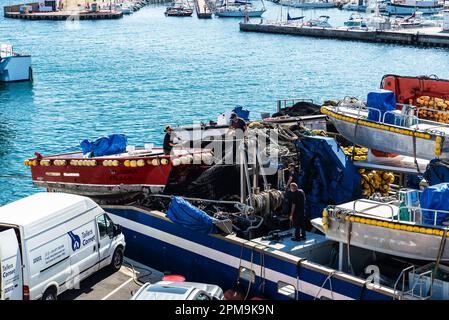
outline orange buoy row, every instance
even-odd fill
[[[370,121],[363,120],[352,117],[341,115],[329,110],[323,106],[320,110],[323,114],[327,115],[336,119],[352,123],[357,123],[358,125],[370,127],[378,129],[392,132],[400,134],[405,135],[413,136],[428,140],[431,139],[431,135],[427,133],[402,128]]]
[[[338,213],[335,216],[337,219],[342,220],[363,224],[379,227],[410,232],[425,234],[429,235],[444,236],[444,231],[440,229],[435,228],[423,227],[408,225],[402,223],[382,220],[366,218],[353,215],[345,215]],[[328,218],[329,214],[327,209],[324,209],[322,218],[323,224],[323,228],[326,223],[325,232],[328,228]]]

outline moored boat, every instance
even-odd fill
[[[388,90],[381,93],[390,96],[390,101],[384,103],[385,109],[381,110],[371,106],[370,103],[356,102],[349,100],[341,101],[337,106],[323,106],[322,110],[340,133],[348,139],[359,145],[389,153],[430,160],[436,157],[447,159],[449,155],[449,111],[449,102],[444,99],[449,91],[449,81],[423,77],[401,77],[387,74],[382,81],[382,88]]]
[[[176,16],[183,17],[190,16],[193,14],[193,10],[188,2],[182,1],[174,1],[170,6],[166,8],[165,15],[168,16]]]
[[[0,82],[9,82],[28,81],[32,80],[31,56],[17,53],[13,51],[13,46],[9,44],[0,44]]]
[[[212,155],[209,150],[197,149],[182,149],[174,148],[172,155],[165,155],[162,148],[145,148],[131,149],[122,153],[104,156],[96,156],[88,158],[81,152],[76,152],[43,156],[37,153],[36,157],[25,160],[25,165],[30,166],[33,183],[37,186],[46,188],[50,191],[60,191],[96,197],[106,196],[110,197],[145,191],[153,193],[162,192],[170,179],[181,180],[194,171],[201,172],[211,165]]]

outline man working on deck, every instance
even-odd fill
[[[164,131],[166,133],[164,138],[163,145],[164,154],[166,155],[170,155],[171,152],[173,147],[176,146],[177,146],[177,144],[173,142],[174,136],[173,132],[173,128],[169,125],[167,125]]]
[[[292,182],[290,185],[291,197],[291,201],[290,220],[292,224],[295,229],[294,237],[291,238],[291,240],[296,241],[306,240],[306,229],[305,206],[305,195],[303,190],[299,189],[296,183]]]
[[[245,132],[247,128],[245,121],[237,116],[235,113],[232,113],[230,117],[230,121],[231,121],[230,125],[230,129],[234,129],[235,130],[239,129]]]

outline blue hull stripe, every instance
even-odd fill
[[[322,287],[328,275],[306,268],[299,268],[299,286],[297,278],[297,268],[295,263],[283,260],[271,255],[262,254],[245,246],[242,252],[242,245],[222,238],[201,234],[157,217],[136,210],[110,208],[106,210],[111,213],[113,220],[123,225],[127,243],[127,255],[134,260],[144,263],[161,270],[167,270],[183,274],[193,281],[197,281],[217,283],[225,288],[237,282],[239,265],[252,269],[257,274],[256,281],[250,289],[253,294],[260,293],[261,285],[263,279],[259,276],[264,274],[267,280],[265,284],[265,293],[270,297],[278,299],[287,297],[277,293],[277,282],[282,281],[290,284],[298,289],[298,298],[303,299],[313,298],[317,295],[335,299],[392,299],[389,295],[362,288],[361,286],[339,278],[332,278]]]

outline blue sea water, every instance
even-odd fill
[[[331,98],[342,98],[347,95],[365,97],[369,90],[378,88],[382,75],[389,73],[408,75],[435,74],[442,78],[449,78],[449,50],[416,48],[407,46],[389,45],[240,32],[237,19],[225,19],[199,20],[194,16],[187,18],[164,17],[164,5],[152,5],[120,20],[66,22],[62,21],[25,21],[0,18],[1,42],[13,43],[17,52],[32,54],[34,77],[34,83],[0,84],[0,205],[38,191],[30,181],[28,168],[23,165],[23,160],[34,155],[35,150],[45,154],[79,150],[79,142],[87,137],[91,139],[110,133],[125,133],[132,145],[162,142],[162,129],[165,124],[187,124],[193,121],[216,119],[218,114],[239,104],[251,110],[252,116],[257,118],[261,112],[274,112],[276,99],[302,97],[320,101]],[[330,23],[341,26],[351,13],[335,9],[305,11],[290,9],[291,16],[306,15],[307,19],[324,14],[331,16]],[[267,2],[266,18],[275,20],[280,18],[280,7]],[[7,5],[12,1],[0,0],[0,6]]]

